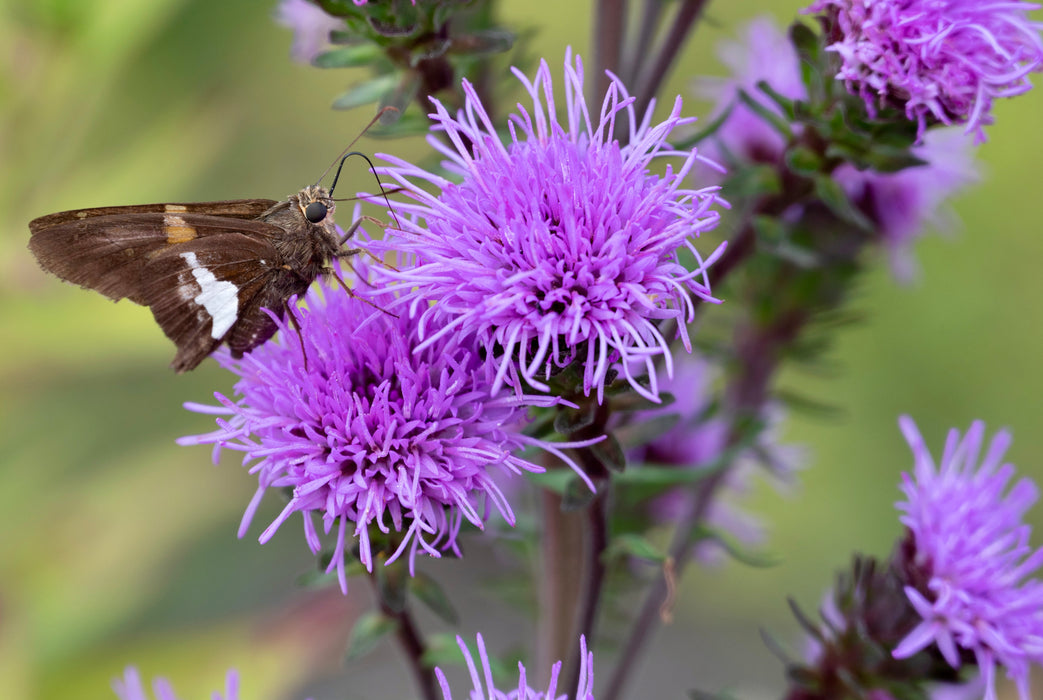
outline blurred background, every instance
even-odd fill
[[[180,405],[231,390],[231,378],[210,361],[183,377],[166,369],[174,351],[145,308],[115,303],[43,275],[26,249],[30,218],[69,208],[153,202],[287,196],[313,181],[371,117],[371,108],[337,113],[328,104],[364,72],[318,70],[289,61],[290,32],[272,21],[273,1],[211,0],[0,0],[0,699],[110,698],[109,683],[128,663],[171,679],[181,698],[199,698],[220,687],[227,667],[241,670],[243,699],[412,698],[409,676],[390,643],[362,662],[343,662],[349,625],[370,604],[365,581],[353,581],[350,595],[302,589],[295,580],[315,566],[295,519],[262,548],[255,539],[282,505],[269,497],[244,540],[234,534],[256,482],[233,459],[213,467],[208,449],[175,447],[175,437],[210,430],[211,418],[185,412]],[[752,502],[771,527],[767,548],[780,563],[761,570],[730,563],[686,576],[675,624],[659,633],[632,695],[681,697],[687,688],[727,689],[745,698],[776,697],[783,684],[782,667],[759,640],[760,628],[796,645],[799,636],[784,601],[790,595],[810,611],[854,551],[885,556],[900,531],[893,507],[900,472],[910,466],[909,452],[895,425],[899,413],[911,413],[931,447],[939,450],[949,426],[964,429],[976,417],[1015,433],[1009,456],[1023,474],[1043,478],[1043,374],[1041,182],[1043,91],[996,105],[997,123],[980,149],[983,181],[953,204],[959,226],[924,239],[915,250],[922,272],[914,285],[897,285],[883,261],[865,278],[854,304],[867,321],[840,334],[827,374],[784,374],[782,385],[843,409],[835,418],[793,414],[784,428],[786,441],[807,444],[811,455],[795,492],[786,498],[759,488]],[[785,26],[805,2],[714,2],[664,93],[690,95],[695,76],[722,73],[714,47],[757,13],[771,13]],[[566,44],[587,53],[590,3],[502,2],[502,25],[532,33],[523,50],[559,66]],[[528,627],[480,591],[462,611],[464,636],[480,630],[506,645],[524,640]],[[424,567],[450,587],[482,581],[475,568],[486,555],[479,544],[473,559]],[[421,141],[364,141],[360,148],[417,158],[427,154]],[[341,188],[370,189],[369,174],[355,167]],[[705,116],[709,106],[690,98],[687,113]],[[1039,507],[1029,520],[1043,522]]]

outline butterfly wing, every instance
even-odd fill
[[[270,338],[276,330],[275,322],[261,310],[265,305],[280,313],[288,296],[276,299],[273,294],[288,273],[276,249],[268,241],[233,232],[228,232],[197,239],[190,243],[167,247],[149,261],[144,271],[141,294],[163,331],[179,348],[171,367],[180,372],[192,369],[226,340],[237,356]]]
[[[266,199],[242,199],[207,202],[185,203],[162,203],[141,205],[91,208],[59,212],[34,219],[29,225],[32,233],[64,224],[107,216],[119,216],[131,214],[146,214],[203,215],[237,219],[256,219],[273,207],[284,202]]]
[[[150,260],[169,249],[177,249],[208,237],[230,233],[239,233],[265,242],[284,234],[283,229],[261,221],[216,215],[165,211],[143,212],[140,207],[115,207],[54,214],[30,222],[31,235],[29,246],[43,269],[65,280],[99,292],[114,300],[128,298],[139,304],[149,304],[142,294],[142,286],[146,280],[143,273]],[[270,200],[242,200],[245,204],[235,209],[239,202],[219,203],[228,205],[228,211],[253,211]],[[149,205],[154,208],[187,205]]]

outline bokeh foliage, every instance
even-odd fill
[[[200,697],[219,685],[225,667],[238,666],[244,674],[244,698],[301,697],[307,680],[336,674],[349,621],[369,604],[361,583],[350,598],[297,590],[293,581],[313,564],[293,527],[262,548],[256,542],[258,526],[242,541],[235,540],[236,525],[254,486],[233,461],[212,468],[205,450],[174,447],[175,436],[208,430],[207,419],[182,411],[179,403],[228,389],[229,379],[211,363],[181,378],[164,369],[174,352],[145,309],[83,293],[41,274],[25,248],[30,217],[81,206],[257,196],[282,197],[313,180],[368,119],[369,111],[335,112],[327,107],[362,72],[322,71],[289,63],[289,34],[270,21],[271,6],[249,0],[43,0],[30,3],[0,1],[0,449],[0,698],[105,698],[109,680],[129,663],[172,677],[183,697]],[[1010,426],[1016,437],[1010,456],[1024,473],[1043,478],[1043,328],[1040,323],[1043,200],[1037,195],[1043,92],[997,105],[997,123],[983,149],[984,181],[954,205],[961,225],[917,246],[923,274],[911,288],[896,285],[883,262],[866,278],[853,304],[868,320],[840,333],[828,365],[784,374],[782,388],[840,408],[832,417],[795,412],[786,437],[810,445],[813,455],[798,492],[787,501],[765,488],[755,499],[774,529],[769,546],[784,562],[769,570],[729,566],[689,577],[677,622],[660,640],[694,640],[659,646],[636,685],[678,692],[693,685],[754,690],[780,681],[781,668],[758,641],[758,625],[791,635],[784,595],[793,594],[810,610],[853,549],[883,555],[900,530],[893,512],[898,474],[911,461],[895,425],[898,412],[912,413],[932,446],[941,446],[944,430],[983,417],[991,428]],[[588,48],[589,6],[542,1],[504,3],[502,25],[537,30],[523,50],[558,64],[567,43],[582,53]],[[722,72],[712,47],[762,7],[787,24],[802,3],[715,3],[664,94],[689,93],[694,76]],[[398,666],[392,661],[347,668],[355,698],[404,697],[410,686],[378,675]],[[363,142],[363,147],[415,158],[425,153],[421,142]],[[466,580],[465,563],[427,570]],[[347,187],[370,188],[365,173],[356,172]],[[691,99],[689,111],[703,116],[707,106]]]

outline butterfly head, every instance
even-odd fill
[[[322,225],[326,223],[332,223],[332,215],[335,209],[335,204],[328,189],[316,185],[306,187],[297,194],[297,205],[306,220],[315,225]]]

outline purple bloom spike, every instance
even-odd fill
[[[900,521],[908,528],[915,550],[913,565],[921,570],[927,583],[923,591],[909,585],[905,594],[923,620],[894,650],[895,658],[906,658],[934,643],[954,669],[960,666],[962,649],[974,655],[987,689],[986,700],[995,700],[995,666],[1003,666],[1019,688],[1021,700],[1029,700],[1029,663],[1043,663],[1043,586],[1037,578],[1026,578],[1043,564],[1043,549],[1032,550],[1029,544],[1030,529],[1021,518],[1039,494],[1033,482],[1025,477],[1008,489],[1015,467],[1001,462],[1011,440],[1008,431],[997,432],[982,457],[984,423],[976,421],[962,438],[957,430],[950,431],[941,460],[937,467],[911,418],[903,415],[898,422],[914,454],[914,474],[903,474],[902,489],[907,499],[895,505],[903,514]]]
[[[482,669],[478,669],[467,645],[461,637],[457,636],[457,643],[464,657],[474,687],[469,696],[473,700],[594,700],[593,689],[593,653],[588,651],[584,636],[580,637],[581,663],[578,683],[573,695],[559,695],[557,686],[561,665],[560,661],[553,666],[549,683],[545,692],[536,691],[527,685],[525,667],[519,662],[519,680],[517,689],[506,692],[497,689],[494,684],[490,662],[482,635],[477,634],[477,647]],[[435,674],[443,694],[443,700],[452,700],[449,684],[442,670],[436,667]]]
[[[876,225],[879,237],[889,256],[893,273],[901,282],[914,278],[916,268],[910,252],[911,245],[932,226],[941,230],[954,228],[955,222],[945,215],[948,199],[978,179],[971,139],[955,129],[931,129],[911,152],[927,164],[891,173],[857,169],[848,163],[839,166],[833,174],[852,200]],[[731,71],[727,79],[705,79],[700,82],[700,94],[715,100],[714,118],[728,108],[732,110],[724,124],[710,137],[704,150],[709,156],[727,162],[776,164],[781,162],[786,144],[780,134],[737,98],[738,90],[743,89],[764,108],[784,117],[776,104],[765,98],[756,85],[765,80],[776,92],[793,99],[807,99],[806,89],[801,80],[799,58],[788,38],[767,18],[757,18],[744,31],[744,41],[722,43],[719,55]]]
[[[188,409],[206,413],[225,412],[215,432],[179,439],[180,444],[209,444],[244,453],[244,462],[259,479],[259,487],[244,516],[239,533],[243,537],[267,488],[292,488],[292,499],[259,538],[263,544],[293,513],[303,513],[306,541],[315,554],[322,547],[311,513],[319,514],[326,535],[334,531],[337,543],[328,571],[336,569],[342,589],[346,592],[345,541],[357,539],[361,562],[372,571],[373,561],[371,534],[397,532],[402,542],[387,562],[406,554],[412,572],[418,551],[437,557],[447,549],[459,555],[456,539],[465,520],[481,529],[491,505],[513,526],[514,513],[490,474],[495,469],[515,473],[544,470],[512,453],[533,445],[559,456],[583,476],[578,466],[557,449],[592,443],[546,443],[523,434],[527,405],[553,405],[557,399],[491,391],[492,375],[471,339],[439,334],[435,319],[429,327],[440,338],[421,344],[415,320],[383,312],[335,287],[318,286],[307,294],[307,309],[290,304],[301,333],[280,321],[281,340],[264,345],[237,361],[222,355],[219,362],[239,376],[234,400],[215,393],[221,408],[185,404]],[[372,296],[373,303],[387,308],[395,299],[389,294]]]
[[[707,258],[695,250],[694,237],[717,226],[718,187],[688,189],[683,182],[700,157],[695,150],[676,152],[665,141],[674,128],[694,120],[682,117],[679,97],[665,122],[651,125],[652,108],[639,120],[626,89],[613,75],[599,113],[592,114],[583,96],[583,62],[568,51],[565,59],[564,115],[559,115],[550,68],[544,60],[532,81],[515,69],[531,100],[531,110],[520,104],[508,124],[509,139],[505,145],[471,84],[464,80],[465,106],[455,117],[433,97],[435,129],[444,131],[448,144],[429,136],[430,143],[448,159],[444,165],[459,183],[389,155],[380,156],[392,165],[383,169],[414,201],[400,205],[403,229],[372,245],[375,251],[402,250],[415,254],[419,264],[401,273],[385,272],[403,292],[400,302],[421,313],[422,348],[448,333],[473,334],[497,369],[492,391],[523,378],[530,386],[546,392],[548,377],[575,360],[582,365],[582,390],[601,399],[610,369],[619,368],[637,392],[657,401],[656,358],[662,356],[668,375],[671,371],[670,348],[656,324],[667,319],[676,321],[686,349],[691,350],[685,324],[694,314],[693,298],[712,302],[705,269],[723,252],[723,243]],[[653,160],[669,156],[681,159],[676,170],[668,164],[662,177],[648,171]],[[686,270],[677,257],[681,247],[695,257],[695,271]],[[615,134],[628,134],[628,145],[621,145]],[[648,388],[640,383],[640,375],[648,376]]]
[[[149,695],[145,689],[137,669],[133,667],[127,667],[122,678],[114,679],[112,687],[118,697],[122,700],[149,700]],[[227,674],[225,691],[223,695],[215,692],[212,696],[212,700],[238,700],[239,694],[239,680],[238,673],[234,670],[229,670]],[[156,678],[153,682],[153,688],[155,700],[178,700],[169,681],[163,678]]]
[[[1028,20],[1027,12],[1041,6],[1018,0],[817,0],[805,11],[826,14],[835,19],[838,35],[828,49],[837,53],[843,63],[837,78],[845,81],[851,91],[863,98],[871,115],[880,106],[891,105],[904,107],[908,119],[918,122],[921,137],[929,122],[965,125],[967,133],[974,133],[978,144],[986,139],[982,127],[992,123],[992,99],[1017,95],[1032,89],[1027,74],[1043,69],[1043,45],[1039,33],[1042,24]]]

